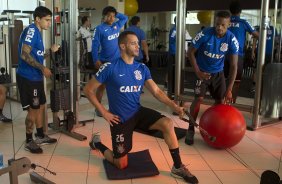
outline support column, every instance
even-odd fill
[[[180,83],[184,81],[181,81],[181,73],[183,66],[184,68],[185,56],[185,29],[186,21],[185,23],[186,15],[186,0],[177,0],[177,5],[176,10],[177,14],[176,23],[176,50],[175,73],[176,74],[175,79],[175,99],[179,104],[180,88]]]
[[[260,21],[261,19],[261,24],[259,33],[260,33],[259,39],[258,58],[257,62],[256,83],[254,105],[253,113],[252,126],[253,129],[256,129],[261,126],[261,121],[259,116],[260,110],[261,101],[262,81],[262,69],[265,61],[265,57],[266,39],[267,29],[269,25],[269,19],[268,15],[269,5],[269,0],[262,0],[261,11],[261,16]]]

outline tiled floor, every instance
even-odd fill
[[[151,137],[138,133],[134,133],[134,142],[133,151],[139,151],[148,148],[152,157],[160,172],[159,176],[137,179],[116,181],[111,181],[107,179],[102,162],[102,155],[95,151],[90,150],[88,143],[92,133],[99,131],[103,141],[107,146],[111,147],[110,138],[109,126],[104,119],[98,117],[94,117],[94,109],[88,103],[86,99],[81,99],[79,118],[81,120],[95,118],[95,122],[88,123],[84,126],[76,128],[75,131],[87,136],[88,140],[84,141],[79,141],[61,133],[56,133],[50,136],[58,138],[58,143],[54,145],[43,146],[44,153],[39,155],[32,154],[24,150],[25,128],[24,122],[25,114],[18,103],[12,102],[11,106],[14,123],[13,129],[14,133],[14,141],[16,158],[27,157],[34,163],[43,166],[56,173],[56,175],[52,175],[41,168],[36,168],[36,172],[48,179],[58,184],[106,184],[110,183],[131,184],[151,183],[158,184],[168,184],[185,183],[181,181],[170,176],[170,169],[172,165],[172,159],[165,143],[162,139]],[[237,145],[229,149],[224,150],[220,150],[209,147],[203,140],[198,131],[197,132],[194,146],[187,146],[182,138],[179,141],[181,154],[183,161],[198,178],[201,184],[259,184],[261,173],[265,170],[272,170],[278,173],[282,179],[282,165],[281,161],[282,139],[282,123],[278,124],[254,131],[247,131],[241,142]],[[13,157],[13,143],[12,128],[11,124],[0,123],[0,151],[4,156],[4,161],[7,165],[7,160]],[[174,120],[175,126],[187,128],[187,124],[171,114],[170,110],[162,104],[157,101],[146,91],[142,96],[142,104],[160,111]],[[29,178],[29,173],[19,176],[19,184],[25,184],[32,183]],[[0,176],[0,184],[9,184],[9,179],[8,174]],[[9,103],[7,102],[4,110],[5,114],[9,114]],[[202,111],[206,110],[207,106],[202,106]],[[51,114],[49,113],[50,120],[51,122]]]

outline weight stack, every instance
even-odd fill
[[[70,96],[69,89],[67,88],[65,89],[51,90],[50,93],[51,108],[52,112],[58,112],[60,110],[69,110],[70,108]]]

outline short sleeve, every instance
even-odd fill
[[[239,48],[239,43],[235,36],[232,34],[231,37],[231,43],[228,44],[230,44],[229,53],[230,54],[236,54],[234,55],[238,54]]]
[[[104,63],[99,69],[97,73],[96,71],[95,78],[101,83],[107,83],[107,81],[112,72],[111,73],[112,69],[112,64],[109,62]]]
[[[33,48],[37,41],[37,35],[36,28],[34,27],[29,27],[24,38],[23,39],[23,43],[32,47]]]
[[[205,42],[206,38],[206,33],[205,33],[202,31],[200,32],[196,35],[192,41],[192,46],[197,49],[201,46],[201,44]]]

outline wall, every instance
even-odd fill
[[[165,45],[165,48],[161,49],[163,50],[168,50],[169,32],[169,31],[173,26],[173,24],[171,24],[171,15],[176,13],[173,11],[167,11],[169,12],[151,13],[139,13],[135,15],[140,16],[141,20],[141,22],[140,27],[145,31],[147,38],[147,39],[150,44],[149,50],[156,50],[156,46],[160,43]],[[193,38],[203,25],[199,24],[186,24],[186,29]],[[152,27],[154,27],[160,29],[159,35],[155,38],[153,36],[151,31]],[[155,18],[155,22],[153,21]],[[155,23],[155,27],[154,25],[153,23]],[[208,26],[210,25],[206,25],[204,26]]]

